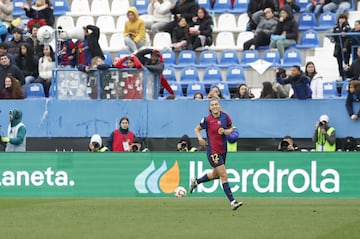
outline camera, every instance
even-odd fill
[[[287,77],[286,76],[286,70],[282,68],[278,68],[276,73],[276,77],[280,77],[279,76],[283,78]]]
[[[131,147],[131,151],[134,152],[135,152],[139,151],[139,147],[135,144],[134,143]]]
[[[181,149],[184,150],[185,148],[189,148],[188,147],[187,143],[183,142],[182,144],[181,142]]]
[[[321,127],[322,128],[326,126],[326,122],[324,121],[320,121],[319,123],[319,127]]]
[[[289,147],[289,142],[284,140],[281,142],[281,149],[287,149],[288,145]]]

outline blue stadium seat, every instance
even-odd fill
[[[214,8],[213,10],[215,14],[220,14],[229,12],[232,9],[231,2],[230,0],[219,0],[221,1],[217,0],[219,1],[215,1]]]
[[[54,10],[53,15],[56,16],[60,16],[64,15],[68,12],[70,11],[69,4],[68,5],[68,0],[55,0],[51,3],[53,3]]]
[[[311,1],[307,0],[296,0],[297,3],[300,7],[300,12],[305,12],[307,4]]]
[[[315,26],[316,28],[316,18],[314,14],[315,13],[301,13],[299,17],[298,24],[298,30],[301,31],[309,30],[314,28]]]
[[[337,89],[336,82],[324,82],[323,85],[323,97],[326,98],[336,98],[338,97],[338,93]]]
[[[193,98],[194,94],[198,92],[200,92],[205,96],[207,95],[205,85],[203,83],[199,82],[194,82],[196,83],[189,83],[187,86],[186,94],[186,98]]]
[[[132,2],[132,6],[136,7],[138,11],[139,16],[140,15],[147,14],[147,8],[149,4],[149,0],[133,0]]]
[[[234,66],[230,66],[227,70],[226,77],[226,82],[231,85],[237,85],[241,83],[245,83],[246,81],[244,69],[239,65],[232,65]]]
[[[169,66],[165,66],[164,71],[163,69],[163,74],[167,81],[171,81],[175,82],[177,81],[176,78],[175,69],[173,67]]]
[[[259,58],[259,52],[256,50],[247,50],[243,51],[240,63],[243,68],[249,68],[250,66],[249,64],[254,62],[258,60]]]
[[[121,58],[128,56],[132,54],[129,50],[120,50],[119,52],[118,50],[117,56]]]
[[[210,90],[213,86],[218,86],[222,94],[225,99],[230,99],[231,97],[229,88],[228,83],[224,82],[217,82],[219,83],[214,83],[210,86]]]
[[[239,64],[240,63],[238,57],[238,53],[236,50],[232,50],[228,49],[230,50],[224,50],[221,52],[220,61],[218,65],[218,66],[222,68],[226,68],[230,66],[235,64]]]
[[[104,57],[105,57],[104,62],[105,64],[112,65],[113,63],[113,61],[111,53],[108,51],[103,51]]]
[[[320,47],[320,39],[317,31],[312,30],[308,30],[302,33],[301,40],[300,44],[298,44],[297,43],[296,48],[301,49],[306,49]]]
[[[265,50],[263,54],[263,60],[267,61],[271,63],[272,63],[271,67],[276,67],[280,65],[281,63],[280,55],[278,50],[274,49],[267,49],[269,50]]]
[[[218,64],[217,53],[213,50],[205,50],[200,53],[199,60],[199,64],[196,66],[199,68],[205,68],[211,65],[215,65]]]
[[[341,90],[341,98],[346,98],[348,94],[348,88],[349,82],[347,79],[345,82],[344,80]]]
[[[230,10],[231,13],[238,14],[246,13],[247,11],[249,0],[234,0],[234,4],[233,9]]]
[[[195,51],[189,50],[181,50],[178,56],[178,61],[176,65],[173,67],[178,68],[182,68],[186,66],[196,65],[196,56]]]
[[[287,49],[284,54],[283,64],[281,66],[285,68],[289,68],[295,65],[301,66],[302,64],[302,58],[301,53],[298,49],[292,48],[288,49]]]
[[[182,89],[182,85],[180,83],[174,82],[170,82],[169,84],[174,93],[174,94],[176,97],[177,98],[182,98],[184,97]],[[164,98],[165,98],[171,94],[166,90],[164,88],[163,97]]]
[[[25,94],[26,98],[40,98],[45,97],[45,94],[43,86],[41,83],[30,83],[25,85]]]
[[[187,82],[185,83],[194,82],[198,82],[200,81],[199,76],[198,69],[196,67],[192,66],[186,66],[181,70],[180,77],[180,82],[182,83]]]
[[[317,31],[325,31],[333,29],[336,23],[336,20],[335,13],[329,12],[325,13],[321,13],[319,17],[319,21],[317,26],[316,26],[313,28]]]
[[[161,51],[161,54],[163,58],[165,66],[166,65],[176,65],[176,57],[174,51],[168,50],[164,50],[166,51]]]
[[[215,66],[207,66],[209,67],[205,68],[203,79],[203,82],[206,83],[212,83],[222,81],[221,69],[219,67]]]
[[[15,0],[11,1],[13,2],[13,14],[12,14],[14,18],[19,17],[26,14],[25,13],[25,12],[23,8],[22,7],[25,2],[26,4],[26,0]]]
[[[197,2],[199,5],[199,6],[204,8],[208,10],[206,11],[210,11],[212,9],[211,5],[210,0],[197,0]]]

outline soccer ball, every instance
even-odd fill
[[[185,188],[181,186],[179,186],[175,189],[174,193],[175,197],[180,198],[181,198],[185,197],[187,192]]]

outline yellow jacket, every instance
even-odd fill
[[[140,41],[144,41],[146,40],[145,29],[145,25],[144,20],[139,17],[136,7],[131,7],[128,9],[128,13],[131,12],[135,15],[135,17],[133,21],[131,21],[128,19],[125,23],[124,33],[124,37],[130,36],[128,35],[131,34],[134,42],[137,43]]]

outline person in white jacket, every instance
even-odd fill
[[[52,75],[52,71],[55,67],[55,57],[54,52],[51,46],[49,45],[45,45],[43,49],[43,55],[39,60],[38,69],[39,73],[39,77],[35,80],[36,83],[40,83],[43,84],[44,88],[45,96],[48,97],[49,95],[49,90],[51,85]]]
[[[311,79],[310,86],[310,87],[312,91],[312,99],[322,99],[323,97],[323,77],[317,73],[315,66],[313,62],[310,61],[306,63],[305,70],[305,75],[309,77]]]
[[[153,37],[157,33],[161,31],[167,23],[171,21],[171,14],[170,10],[172,6],[172,4],[171,0],[150,0],[150,2],[148,6],[148,12],[149,18],[144,19],[146,29],[151,30],[151,34]]]

